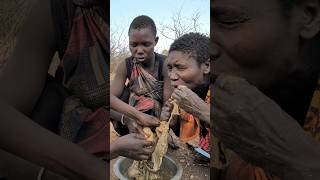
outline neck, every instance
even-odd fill
[[[155,53],[153,53],[152,58],[141,63],[141,65],[145,68],[149,69],[150,67],[152,69],[154,67],[155,61]]]

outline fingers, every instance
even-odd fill
[[[166,121],[170,118],[171,110],[173,107],[173,105],[169,102],[167,101],[162,109],[161,114],[161,120]]]
[[[132,126],[135,132],[137,133],[145,136],[145,134],[141,126],[138,125],[137,122],[133,121],[135,122],[132,122]]]
[[[159,126],[160,124],[160,123],[159,119],[153,116],[146,114],[144,114],[142,118],[139,119],[139,123],[143,126],[152,127]]]
[[[182,98],[183,99],[187,98],[188,94],[188,90],[192,91],[185,86],[181,85],[180,85],[176,88],[175,88],[171,96],[171,97],[179,102]]]
[[[182,91],[186,91],[190,90],[187,86],[181,85],[180,85],[176,88]]]
[[[143,142],[144,147],[148,147],[153,146],[155,145],[155,141],[147,141],[147,140]]]
[[[132,133],[136,139],[141,140],[145,140],[146,142],[147,139],[144,132],[142,133],[144,134],[138,133]]]
[[[135,130],[136,128],[137,133],[138,133],[144,136],[146,135],[141,126],[136,125]]]
[[[153,116],[151,116],[153,120],[154,124],[153,126],[159,126],[160,124],[160,120],[157,118]]]
[[[148,155],[139,155],[137,159],[135,160],[148,160],[150,156]]]

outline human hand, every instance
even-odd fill
[[[138,124],[144,127],[156,127],[160,125],[160,123],[159,119],[155,117],[141,112],[137,121]]]
[[[147,160],[152,154],[154,150],[155,146],[155,142],[153,141],[147,141],[146,137],[144,135],[135,133],[131,133],[131,134],[126,135],[119,138],[115,141],[114,140],[113,146],[116,146],[115,150],[116,149],[119,155],[130,158],[136,160]]]
[[[297,165],[289,161],[295,161],[299,155],[297,152],[303,152],[301,145],[307,148],[305,134],[297,122],[285,112],[272,100],[266,96],[256,88],[243,79],[235,77],[220,75],[217,79],[212,90],[214,99],[211,106],[213,132],[223,143],[226,146],[239,155],[244,159],[252,164],[257,165],[270,171],[280,174],[284,164],[290,164],[292,168]]]
[[[128,117],[124,117],[124,122],[125,124],[128,128],[130,133],[138,133],[144,135],[145,133],[143,131],[143,127],[139,124],[136,122],[137,121]]]
[[[174,89],[174,90],[171,96],[174,100],[175,99],[180,108],[187,112],[188,113],[193,115],[199,118],[203,119],[204,113],[205,113],[209,115],[210,108],[209,110],[209,105],[204,102],[199,96],[190,89],[187,87],[181,85]],[[205,117],[205,119],[209,119],[209,117]]]

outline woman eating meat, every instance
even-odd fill
[[[175,100],[181,111],[180,116],[170,123],[176,133],[179,134],[179,138],[184,142],[192,141],[196,141],[198,146],[207,151],[209,151],[209,137],[210,135],[208,129],[210,121],[210,104],[209,106],[210,96],[209,85],[210,81],[209,77],[210,73],[209,48],[209,38],[204,35],[197,33],[188,33],[175,40],[170,47],[167,59],[168,75],[171,81],[171,85],[174,89],[170,99]],[[172,105],[169,99],[166,103],[162,110],[162,114],[161,119],[168,119]]]

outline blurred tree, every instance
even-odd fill
[[[182,14],[182,6],[177,12],[173,13],[173,15],[171,18],[171,22],[165,24],[161,23],[160,31],[161,35],[168,39],[173,40],[174,40],[185,34],[189,32],[199,32],[200,30],[200,21],[199,23],[200,17],[200,13],[199,11],[195,11],[192,15],[191,17],[183,17]]]

